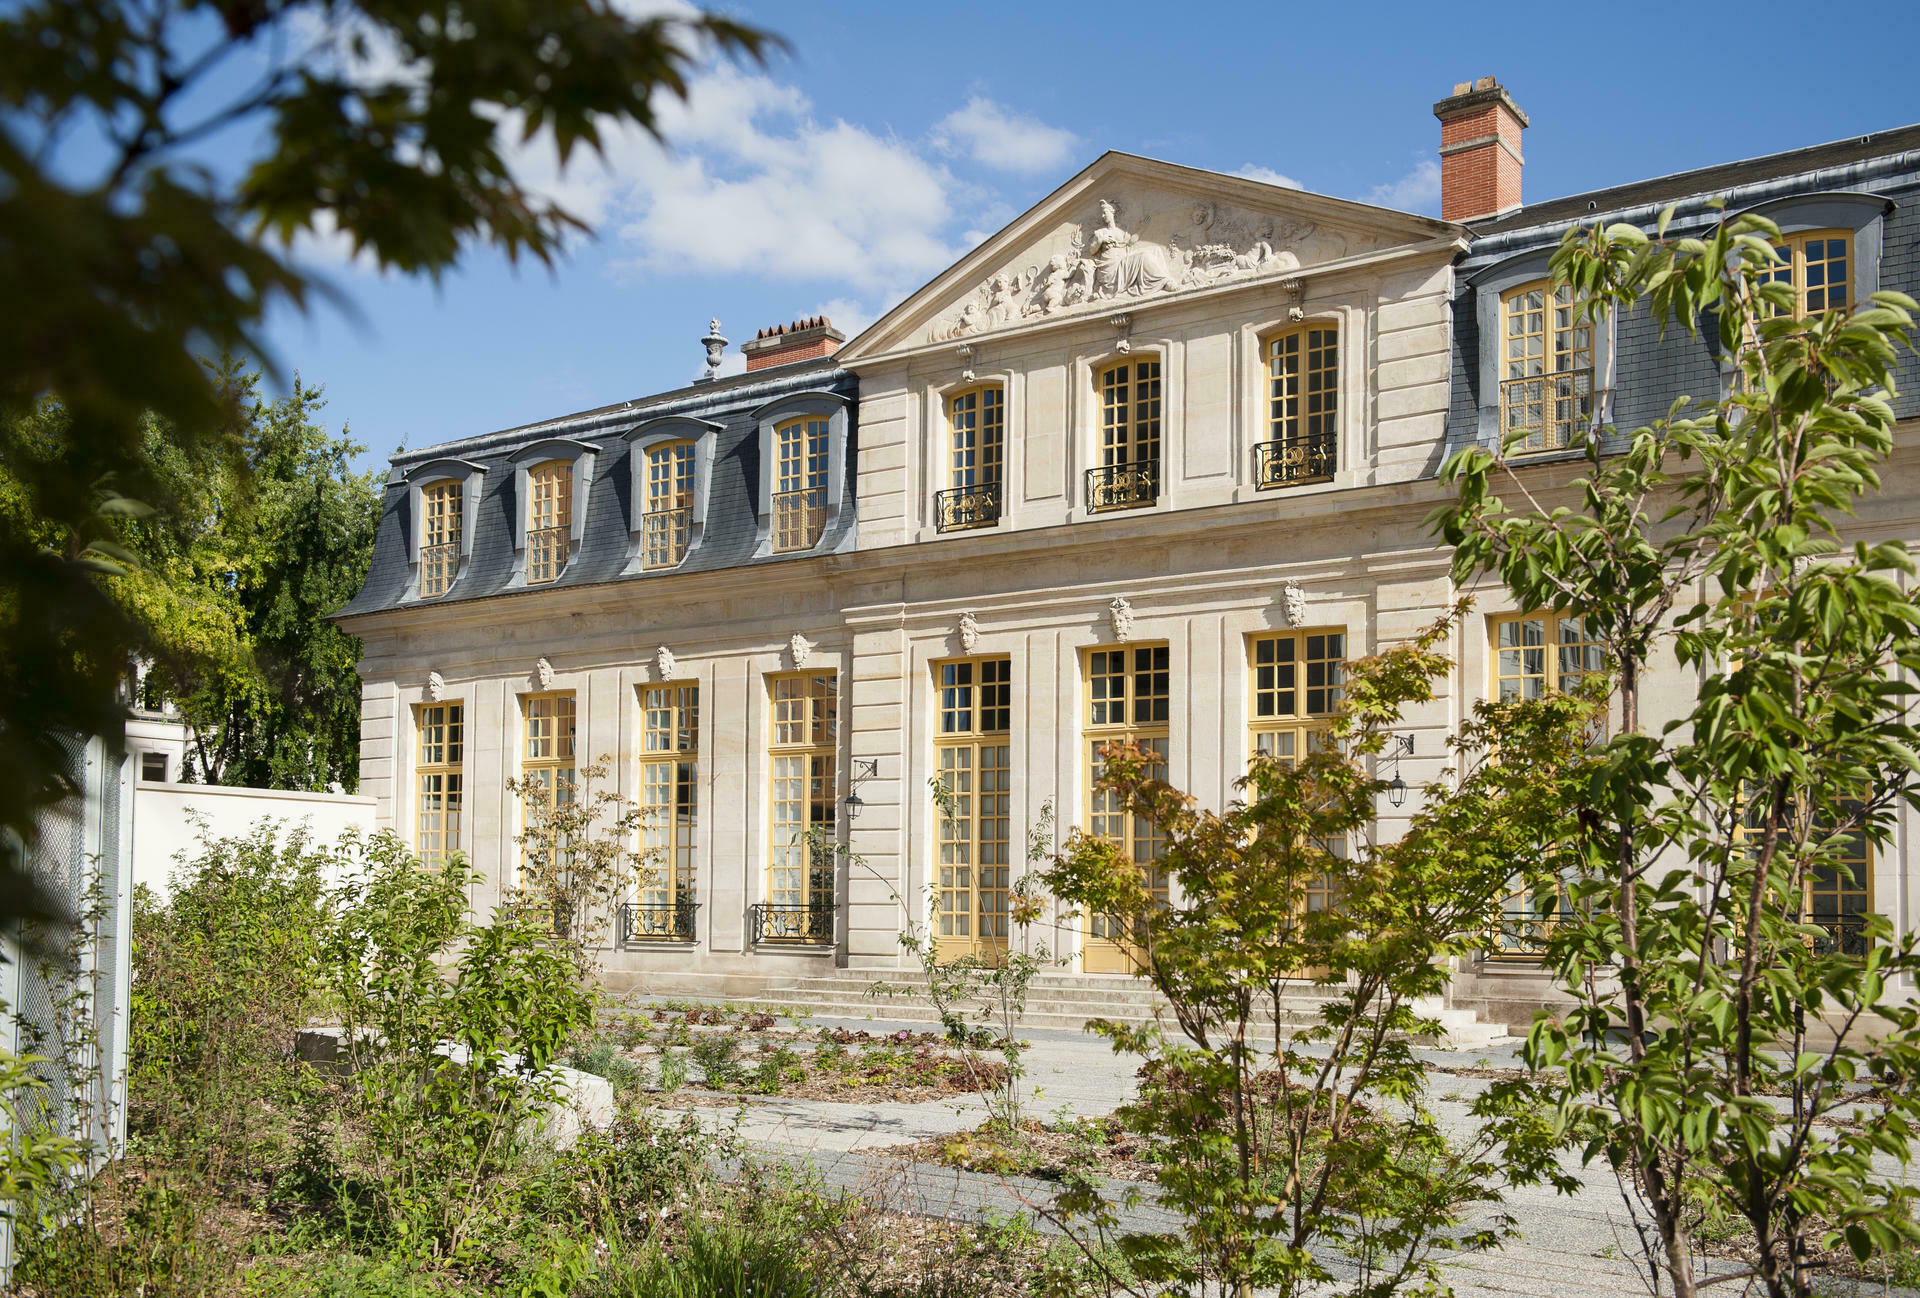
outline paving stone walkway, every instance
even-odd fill
[[[740,1138],[772,1151],[807,1160],[827,1182],[878,1200],[894,1210],[961,1220],[1019,1212],[1048,1202],[1056,1188],[1047,1182],[906,1162],[885,1152],[887,1148],[975,1127],[987,1118],[984,1100],[968,1095],[935,1101],[850,1103],[757,1097],[736,1109],[696,1109],[712,1126],[733,1125]],[[1582,1168],[1571,1158],[1568,1165],[1583,1185],[1580,1193],[1567,1197],[1542,1187],[1510,1191],[1507,1202],[1523,1225],[1523,1235],[1498,1252],[1471,1256],[1448,1263],[1460,1298],[1647,1298],[1650,1286],[1630,1261],[1639,1252],[1615,1179],[1605,1167]],[[1132,1097],[1138,1057],[1116,1055],[1107,1042],[1087,1034],[1032,1029],[1021,1034],[1031,1043],[1026,1057],[1029,1110],[1037,1116],[1100,1116]],[[1434,1110],[1442,1122],[1467,1130],[1469,1105],[1491,1084],[1487,1080],[1438,1074],[1433,1079]],[[1511,1067],[1519,1063],[1519,1040],[1469,1052],[1422,1051],[1440,1068]],[[1834,1298],[1920,1298],[1920,1292],[1839,1279],[1821,1289]],[[877,1015],[862,1019],[816,1018],[808,1026],[890,1031],[926,1025],[895,1023]],[[1166,1230],[1177,1223],[1173,1216],[1149,1205],[1132,1212],[1127,1225]],[[1740,1284],[1722,1284],[1715,1291],[1732,1298],[1746,1291]]]

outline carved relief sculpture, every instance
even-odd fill
[[[815,644],[796,632],[790,639],[788,649],[793,669],[798,670],[804,669],[811,660]]]
[[[1286,623],[1290,627],[1298,627],[1304,625],[1307,617],[1306,595],[1299,583],[1289,580],[1284,584],[1281,594],[1282,610]]]
[[[945,341],[1074,308],[1151,297],[1253,275],[1298,269],[1302,262],[1292,247],[1314,233],[1316,226],[1232,213],[1220,205],[1203,201],[1187,209],[1191,228],[1157,241],[1125,226],[1117,200],[1100,199],[1098,221],[1089,234],[1084,224],[1070,227],[1065,250],[1055,252],[1043,263],[993,274],[930,331],[930,341]],[[1344,252],[1344,240],[1329,236],[1321,242],[1334,241]]]
[[[675,657],[669,648],[665,646],[661,646],[656,649],[655,660],[658,679],[662,681],[670,681],[675,679],[677,665]]]
[[[1109,612],[1116,640],[1124,643],[1132,638],[1135,616],[1132,606],[1123,596],[1118,596],[1109,604]]]
[[[535,665],[534,676],[540,690],[546,690],[551,688],[554,677],[554,671],[547,657],[543,655],[538,658]]]
[[[441,700],[445,691],[444,679],[441,673],[436,670],[431,670],[428,674],[426,691],[430,701],[437,702]]]
[[[974,613],[970,611],[965,611],[960,614],[958,622],[958,635],[964,653],[970,654],[974,652],[979,640],[979,632],[978,623]]]

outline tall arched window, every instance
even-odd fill
[[[1548,282],[1538,282],[1507,292],[1502,301],[1504,351],[1501,396],[1503,443],[1520,452],[1565,448],[1575,432],[1591,426],[1594,415],[1594,351],[1592,322],[1578,318],[1571,290],[1563,285],[1556,290]]]
[[[686,555],[690,540],[694,505],[695,443],[688,441],[659,444],[647,449],[645,512],[643,526],[644,566],[648,568],[668,568],[679,564]]]
[[[1161,473],[1161,426],[1162,408],[1161,365],[1157,357],[1127,360],[1101,369],[1097,379],[1100,419],[1099,466],[1087,472],[1087,503],[1090,510],[1136,507],[1153,503],[1158,498]]]
[[[572,521],[573,469],[569,462],[555,460],[538,465],[528,472],[527,559],[527,583],[535,584],[554,581],[565,568],[569,553]]]
[[[1264,346],[1268,382],[1267,438],[1256,447],[1256,487],[1265,488],[1331,480],[1337,464],[1337,438],[1339,351],[1337,326],[1326,324],[1292,329],[1268,338]]]
[[[990,525],[998,520],[1002,512],[1005,447],[1005,401],[1003,388],[995,385],[967,389],[948,398],[948,486],[936,494],[936,526],[941,532]]]
[[[829,454],[829,419],[824,415],[808,415],[781,422],[775,429],[776,458],[773,503],[773,548],[777,553],[809,549],[818,542],[825,527]]]
[[[420,593],[423,598],[442,595],[451,585],[458,571],[463,523],[463,484],[456,480],[434,483],[425,487],[420,494],[423,515],[420,551]]]

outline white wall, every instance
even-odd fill
[[[202,834],[196,819],[204,820],[206,834],[214,838],[237,837],[251,832],[265,818],[281,822],[280,832],[305,824],[314,842],[331,845],[350,828],[370,835],[374,828],[377,799],[369,796],[149,782],[134,784],[132,841],[133,879],[166,896],[178,853],[195,854]]]

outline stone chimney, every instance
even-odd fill
[[[1451,96],[1434,105],[1434,113],[1441,123],[1442,216],[1446,221],[1471,222],[1503,214],[1522,206],[1522,173],[1521,134],[1530,120],[1493,77],[1483,77],[1473,82],[1456,84]]]
[[[833,328],[826,316],[816,316],[784,325],[761,329],[753,340],[743,343],[741,349],[746,358],[746,369],[750,372],[770,367],[833,355],[845,340],[845,334]]]

